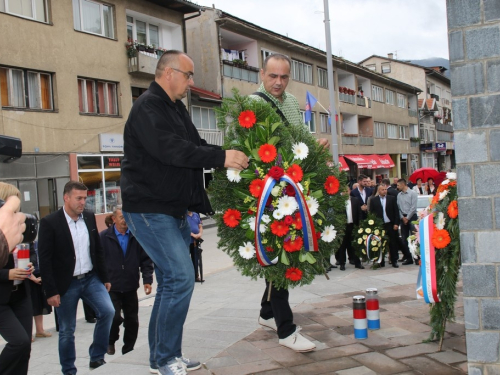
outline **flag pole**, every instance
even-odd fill
[[[318,104],[328,113],[329,113],[329,110],[324,107],[318,100],[317,103]]]
[[[333,67],[331,45],[331,37],[330,26],[329,11],[328,0],[324,0],[324,17],[326,42],[327,56],[327,76],[328,80],[329,96],[330,106],[331,110],[329,111],[331,122],[333,126],[331,126],[331,151],[333,158],[334,164],[339,165],[338,149],[337,126],[337,122],[335,118],[335,95],[333,75]]]

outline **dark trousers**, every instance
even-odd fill
[[[31,350],[31,340],[33,313],[31,299],[27,296],[23,282],[17,291],[13,291],[8,304],[0,304],[0,334],[7,343],[0,355],[0,375],[26,375],[28,372],[28,367]]]
[[[346,261],[346,250],[350,261],[353,261],[356,266],[361,264],[360,258],[356,255],[352,245],[352,234],[354,227],[354,223],[350,223],[346,225],[345,234],[341,245],[335,255],[336,259],[340,265],[345,265]]]
[[[190,243],[190,254],[194,269],[195,275],[195,279],[197,279],[200,277],[199,274],[199,257],[198,246],[195,246],[195,243]]]
[[[402,250],[404,258],[408,260],[413,260],[412,257],[411,253],[410,253],[407,239],[411,235],[413,230],[414,230],[414,225],[410,222],[418,220],[417,219],[417,215],[415,214],[408,222],[407,224],[404,224],[402,220],[400,224],[401,233],[401,237],[403,244],[403,248]]]
[[[390,223],[384,223],[384,228],[386,232],[388,237],[389,249],[389,258],[392,264],[397,264],[398,258],[399,240],[398,236],[399,238],[398,229],[394,230],[394,224]]]
[[[110,331],[109,342],[110,345],[114,345],[119,338],[120,325],[123,323],[124,328],[122,353],[124,354],[133,350],[137,339],[139,327],[138,313],[139,309],[137,291],[133,290],[128,292],[116,292],[110,291],[109,294],[112,302],[115,309],[115,313]],[[123,317],[120,315],[123,309]]]
[[[278,290],[274,286],[271,286],[271,292],[270,301],[267,300],[268,296],[270,283],[266,280],[266,288],[261,303],[260,316],[264,319],[269,319],[274,318],[277,326],[279,339],[283,339],[295,332],[296,326],[293,322],[293,314],[289,304],[289,294],[288,290],[283,288]]]

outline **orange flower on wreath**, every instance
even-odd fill
[[[338,180],[335,176],[328,176],[326,180],[324,185],[325,189],[328,194],[333,195],[337,193],[339,189],[340,184]]]
[[[249,186],[249,190],[252,196],[259,198],[262,192],[264,185],[264,180],[258,179],[256,179],[252,181]]]
[[[435,248],[439,249],[443,249],[447,246],[448,246],[451,241],[450,235],[446,229],[442,229],[440,230],[435,228],[431,241]]]
[[[452,219],[454,219],[458,217],[458,205],[456,200],[455,200],[451,202],[450,203],[447,210],[448,216]]]
[[[262,161],[262,162],[266,163],[270,163],[271,162],[275,159],[277,155],[277,151],[274,145],[269,144],[265,144],[259,147],[258,154]]]
[[[288,233],[289,229],[289,226],[283,221],[276,221],[272,223],[270,227],[273,234],[279,237],[283,237],[284,236]]]
[[[302,229],[302,224],[301,217],[299,212],[297,212],[294,217],[293,219],[293,223],[292,223],[295,227],[295,229],[300,230]]]
[[[250,110],[246,110],[246,111],[241,112],[238,118],[239,123],[241,127],[247,128],[251,128],[256,122],[256,117],[254,112]]]
[[[303,274],[301,270],[295,267],[291,267],[287,269],[285,275],[286,278],[292,281],[297,281],[301,280]]]
[[[455,187],[456,185],[456,181],[451,181],[449,184],[450,187]]]
[[[224,213],[223,218],[224,222],[227,226],[232,228],[236,227],[239,223],[241,219],[241,214],[238,210],[234,209],[229,209]]]
[[[295,240],[291,240],[287,241],[284,242],[283,247],[286,250],[284,251],[291,252],[300,251],[303,246],[303,241],[302,237],[296,237]]]
[[[295,164],[292,164],[286,171],[286,172],[292,179],[295,183],[297,183],[301,181],[303,177],[303,173],[302,169],[299,165]]]

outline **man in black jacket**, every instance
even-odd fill
[[[39,239],[39,260],[42,285],[48,304],[56,308],[59,326],[59,355],[63,374],[76,374],[75,359],[76,359],[75,344],[76,311],[79,299],[86,302],[95,312],[97,321],[94,331],[94,340],[89,349],[90,362],[89,367],[93,369],[105,364],[104,357],[107,351],[110,329],[114,314],[114,308],[108,293],[111,287],[106,268],[104,252],[101,246],[94,213],[84,211],[88,188],[82,183],[70,180],[64,187],[64,207],[40,220]]]
[[[155,78],[148,90],[135,101],[125,126],[124,135],[124,155],[120,185],[122,190],[123,214],[130,230],[155,264],[157,291],[149,327],[150,361],[151,370],[162,374],[185,374],[185,368],[192,369],[201,367],[200,362],[190,361],[182,356],[182,333],[194,286],[194,271],[189,253],[190,229],[186,216],[188,210],[205,214],[213,213],[203,185],[203,168],[227,167],[242,170],[247,168],[249,159],[243,152],[232,150],[223,150],[218,146],[214,146],[201,139],[182,101],[193,84],[194,63],[185,53],[178,51],[166,51],[157,63]]]
[[[139,284],[140,272],[142,273],[143,283],[146,295],[151,294],[151,285],[153,281],[153,263],[129,230],[123,216],[121,208],[115,208],[112,215],[113,225],[100,233],[101,242],[105,253],[107,268],[112,287],[109,293],[115,309],[115,314],[111,328],[107,354],[115,355],[115,343],[119,338],[119,326],[123,323],[124,328],[122,353],[125,354],[133,350],[137,338],[139,326],[138,315],[139,308],[137,291]],[[123,309],[123,319],[121,314]]]
[[[384,221],[384,228],[389,238],[390,259],[391,261],[392,267],[397,268],[399,267],[397,263],[398,259],[398,230],[400,222],[399,211],[396,198],[387,194],[387,186],[382,184],[378,188],[378,196],[372,197],[370,204],[370,212],[374,213],[376,216]],[[385,264],[385,260],[383,260],[381,264]]]
[[[368,199],[372,194],[373,190],[368,186],[369,182],[369,179],[367,175],[360,174],[357,179],[358,183],[358,187],[350,191],[350,196],[356,198],[360,201],[361,205],[361,220],[367,219],[368,205],[367,207]]]

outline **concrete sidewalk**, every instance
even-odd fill
[[[184,332],[183,348],[185,356],[202,361],[206,365],[192,374],[236,375],[257,373],[268,374],[394,374],[398,373],[413,374],[462,374],[467,371],[466,362],[462,303],[460,298],[457,304],[457,324],[449,324],[443,352],[437,353],[436,343],[422,344],[422,340],[428,337],[428,306],[414,298],[414,288],[418,268],[414,266],[401,266],[398,270],[391,267],[378,270],[359,270],[350,265],[345,272],[335,269],[329,273],[330,280],[319,276],[312,285],[291,290],[290,297],[296,323],[302,326],[304,334],[318,345],[315,352],[300,354],[280,346],[275,332],[260,328],[257,321],[264,284],[262,280],[253,281],[240,275],[231,265],[231,259],[216,247],[216,237],[214,228],[205,231],[204,256],[206,270],[205,283],[196,285]],[[145,298],[140,303],[140,330],[135,350],[124,356],[120,354],[120,344],[116,344],[117,354],[105,357],[107,364],[93,371],[92,375],[148,374],[149,350],[147,343],[147,329],[153,298]],[[363,293],[367,287],[378,287],[380,297],[382,330],[370,332],[367,340],[353,339],[352,314],[352,296]],[[38,339],[33,343],[29,375],[60,374],[56,331],[50,329],[54,336],[50,338]],[[77,321],[76,340],[78,374],[88,374],[88,347],[91,342],[94,325],[86,323],[83,318]],[[50,315],[47,320],[54,320]]]

